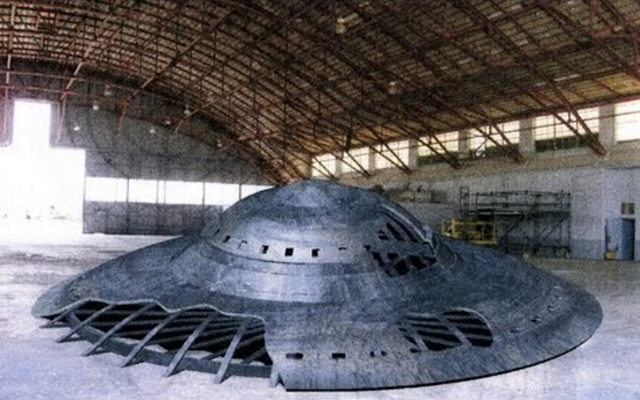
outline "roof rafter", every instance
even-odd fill
[[[562,92],[555,82],[542,71],[520,48],[512,39],[508,37],[498,28],[494,25],[489,25],[488,29],[494,34],[493,38],[500,43],[503,48],[507,51],[517,54],[520,58],[538,77],[542,79],[574,117],[585,132],[584,136],[592,149],[599,155],[605,155],[607,152],[595,135],[579,114],[577,110]],[[488,21],[487,17],[475,10],[467,7],[462,7],[463,12],[472,17],[484,22]],[[560,120],[579,137],[583,136],[579,131],[571,126],[572,125],[557,115],[555,116]],[[461,0],[468,6],[468,0]]]

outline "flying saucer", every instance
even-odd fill
[[[231,376],[259,376],[292,390],[332,390],[388,388],[431,384],[486,376],[533,365],[565,353],[587,340],[601,323],[602,311],[594,297],[575,285],[513,257],[434,234],[400,206],[373,192],[322,181],[306,181],[257,193],[226,210],[217,224],[204,229],[200,236],[178,238],[127,254],[52,287],[38,299],[32,311],[35,316],[50,319],[46,327],[68,327],[59,342],[78,337],[92,342],[85,355],[108,351],[123,355],[122,366],[145,362],[167,365],[166,376],[184,369],[213,373],[215,383]]]

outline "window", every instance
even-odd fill
[[[210,205],[231,205],[238,201],[240,197],[240,185],[236,184],[210,183],[205,183],[205,204]]]
[[[140,203],[152,203],[152,204],[157,202],[158,186],[158,181],[154,180],[129,180],[129,194],[128,196],[129,202]]]
[[[356,169],[358,165],[366,170],[370,170],[370,147],[361,147],[363,148],[353,149],[343,154],[342,173],[349,173],[357,171],[359,169]]]
[[[87,177],[85,183],[85,197],[87,201],[114,202],[124,202],[128,201],[133,203],[168,204],[182,204],[186,205],[193,204],[200,205],[204,204],[209,205],[230,205],[240,200],[240,185],[233,184],[175,181],[140,180],[133,179],[129,180],[121,178]],[[262,185],[242,185],[243,197],[271,187]]]
[[[488,140],[480,130],[474,129],[469,131],[469,143],[471,152],[475,154],[482,154],[486,149]],[[488,134],[491,134],[487,127],[481,127],[482,130]]]
[[[571,129],[559,119],[552,115],[546,115],[534,118],[534,138],[536,141],[549,140],[566,137],[576,137]],[[599,108],[593,108],[578,110],[578,113],[585,123],[593,133],[598,133],[599,129]],[[584,135],[585,131],[581,124],[577,121],[574,115],[567,112],[557,113],[563,120],[568,121],[573,128]]]
[[[452,152],[457,152],[459,149],[459,131],[453,131],[435,135],[439,141],[440,141],[447,151]],[[418,147],[418,156],[421,157],[432,156],[430,155],[436,154],[429,147],[421,143]],[[421,140],[432,145],[436,152],[441,152],[441,147],[435,139],[430,136],[422,137]]]
[[[397,141],[388,143],[387,146],[381,144],[375,147],[378,151],[375,155],[375,168],[378,169],[393,168],[394,164],[386,158],[392,159],[394,163],[398,163],[396,156],[405,164],[408,164],[409,158],[409,140],[404,140],[402,141]]]
[[[511,122],[501,123],[497,125],[502,132],[507,140],[506,140],[494,130],[493,137],[498,143],[503,145],[507,145],[507,141],[513,145],[519,143],[520,139],[520,121],[509,121]],[[490,144],[493,145],[493,143]]]
[[[616,141],[620,142],[640,139],[640,100],[636,100],[622,103],[615,104],[615,123]]]
[[[104,202],[127,202],[127,179],[98,177],[87,177],[85,181],[85,200],[89,201]]]
[[[630,216],[635,215],[635,203],[631,202],[622,202],[621,205],[621,214],[624,215],[628,215]]]
[[[519,143],[520,137],[519,121],[512,121],[508,122],[497,124],[498,129],[502,132],[502,136],[495,127],[489,125],[480,127],[479,130],[471,130],[470,145],[472,150],[478,153],[482,153],[486,148],[495,147],[496,143],[485,136],[488,135],[500,145],[508,145],[508,143],[514,145]]]
[[[165,204],[203,204],[203,183],[201,182],[168,181],[167,180],[165,188]]]
[[[312,176],[317,177],[324,176],[328,174],[336,174],[337,170],[337,160],[335,156],[331,154],[325,154],[314,157],[312,161]]]

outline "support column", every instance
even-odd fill
[[[344,156],[343,152],[339,153],[343,157],[336,157],[335,162],[336,162],[336,166],[334,174],[336,177],[340,177],[342,174],[342,160]]]
[[[362,164],[363,168],[365,168],[368,172],[372,172],[374,168],[374,153],[373,151],[369,146],[366,161],[365,160]]]
[[[13,111],[12,102],[9,97],[9,90],[7,87],[4,92],[4,95],[1,101],[0,112],[0,146],[4,145],[8,145],[11,141],[11,124]]]
[[[371,147],[369,153],[368,165],[369,171],[373,172],[374,171],[377,169],[375,157],[376,157],[376,153]]]
[[[460,156],[460,158],[470,158],[469,150],[470,152],[471,132],[468,130],[460,130],[459,133],[458,145]]]
[[[534,129],[533,118],[526,119],[520,120],[519,135],[519,150],[523,155],[535,153],[535,146]]]
[[[615,145],[616,141],[615,134],[615,121],[614,117],[615,111],[615,104],[607,104],[609,105],[604,105],[599,108],[599,130],[598,134],[600,143],[607,149],[611,149]]]
[[[415,170],[417,168],[418,164],[418,150],[419,142],[415,139],[409,139],[409,146],[408,159],[407,166],[408,166],[410,170]]]

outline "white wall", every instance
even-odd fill
[[[621,202],[636,202],[636,207],[640,206],[640,168],[582,167],[548,171],[522,171],[489,175],[460,177],[428,182],[413,181],[410,186],[421,186],[427,190],[441,190],[447,192],[451,205],[422,205],[402,204],[423,222],[429,224],[434,230],[439,229],[439,220],[444,219],[456,213],[459,205],[459,187],[468,187],[471,192],[510,191],[526,190],[539,191],[568,191],[572,197],[571,240],[572,258],[603,259],[605,251],[605,222],[607,218],[620,218]],[[635,258],[640,261],[640,224],[636,223],[636,245]]]

